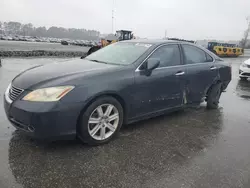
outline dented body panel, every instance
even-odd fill
[[[204,64],[205,63],[191,65],[187,65],[186,68],[187,72],[186,79],[187,86],[186,84],[187,92],[187,102],[190,103],[200,103],[202,98],[206,96],[206,92],[211,86],[213,84],[218,80],[219,80],[219,70],[217,69],[210,69],[215,66],[215,62],[210,62],[212,63],[208,63]]]
[[[185,78],[174,75],[179,71],[185,71],[185,67],[180,66],[178,67],[174,67],[158,69],[154,70],[150,76],[143,75],[143,72],[136,72],[135,77],[135,82],[137,89],[136,94],[135,92],[136,99],[135,101],[136,115],[146,114],[153,111],[157,111],[175,107],[183,106],[183,93],[185,89]]]

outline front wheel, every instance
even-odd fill
[[[83,142],[92,145],[98,145],[103,144],[108,142],[118,133],[121,126],[123,122],[123,109],[121,105],[115,98],[111,97],[101,97],[93,102],[82,115],[78,131],[79,136]]]
[[[219,104],[219,100],[222,92],[222,83],[217,83],[213,85],[209,91],[207,97],[207,108],[210,109],[217,109]]]

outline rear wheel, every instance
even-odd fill
[[[219,101],[222,91],[222,83],[219,82],[219,83],[214,84],[209,91],[207,97],[207,108],[210,109],[217,109],[218,107]]]
[[[111,97],[101,97],[93,102],[82,115],[81,120],[79,125],[78,134],[82,141],[91,145],[96,145],[103,144],[108,142],[118,133],[123,121],[123,109],[121,105],[115,98]]]

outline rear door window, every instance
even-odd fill
[[[207,61],[205,62],[213,62],[213,58],[207,53],[206,52],[206,57]]]
[[[211,56],[201,49],[197,47],[189,45],[183,44],[185,45],[182,45],[185,58],[186,64],[195,64],[200,63],[213,62],[213,58]]]

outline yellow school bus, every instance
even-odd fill
[[[212,52],[221,57],[236,57],[242,55],[244,53],[244,49],[239,47],[235,44],[224,43],[214,42],[208,42],[208,47],[207,45],[208,50],[212,51]]]

